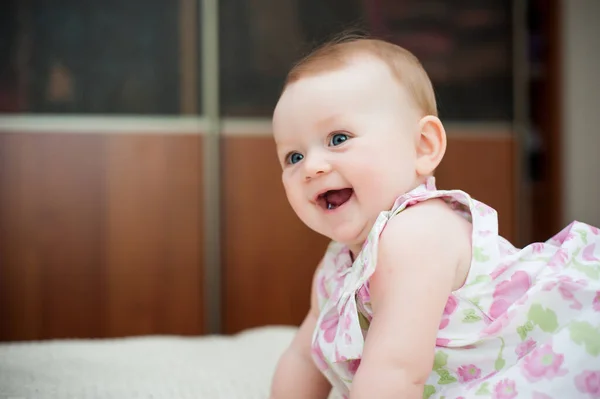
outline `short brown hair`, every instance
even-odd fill
[[[371,55],[384,62],[390,69],[393,75],[397,80],[407,91],[410,96],[425,115],[437,115],[437,105],[431,81],[419,60],[409,51],[399,46],[386,41],[370,38],[360,35],[345,34],[320,46],[296,63],[289,72],[285,81],[283,89],[304,77],[335,70],[340,69],[348,65],[350,58],[359,54]]]

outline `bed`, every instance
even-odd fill
[[[9,343],[0,344],[0,398],[25,399],[118,399],[163,399],[267,398],[271,378],[279,356],[291,340],[295,331],[294,327],[272,326],[251,329],[235,335],[225,336],[185,337],[173,336],[149,336],[113,339],[91,340],[57,340]]]

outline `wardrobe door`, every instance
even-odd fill
[[[3,44],[0,59],[0,340],[18,340],[64,338],[94,338],[158,334],[200,334],[204,332],[204,133],[200,119],[201,107],[199,0],[157,0],[140,5],[134,2],[96,2],[72,0],[58,2],[5,0],[0,17]]]

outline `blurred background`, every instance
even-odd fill
[[[337,32],[356,27],[408,48],[420,58],[434,83],[441,117],[449,134],[448,153],[436,175],[440,188],[460,188],[499,210],[500,233],[519,246],[548,239],[573,219],[600,226],[599,88],[600,54],[600,2],[593,0],[194,0],[4,0],[0,6],[0,341],[64,338],[98,338],[154,334],[200,335],[210,333],[233,333],[256,326],[299,323],[308,309],[311,275],[328,242],[300,224],[285,200],[269,120],[287,70],[299,57]]]

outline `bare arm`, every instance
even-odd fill
[[[381,237],[377,268],[371,280],[370,288],[374,315],[365,344],[362,361],[353,382],[351,393],[351,399],[366,398],[422,399],[425,384],[432,369],[437,332],[446,302],[460,276],[461,265],[470,257],[470,224],[454,213],[440,201],[428,201],[408,209],[390,221]]]
[[[319,310],[316,295],[316,282],[313,278],[311,301],[311,307],[292,342],[279,360],[272,383],[270,399],[292,399],[296,398],[327,399],[332,386],[317,368],[311,356],[311,343],[318,316]]]

